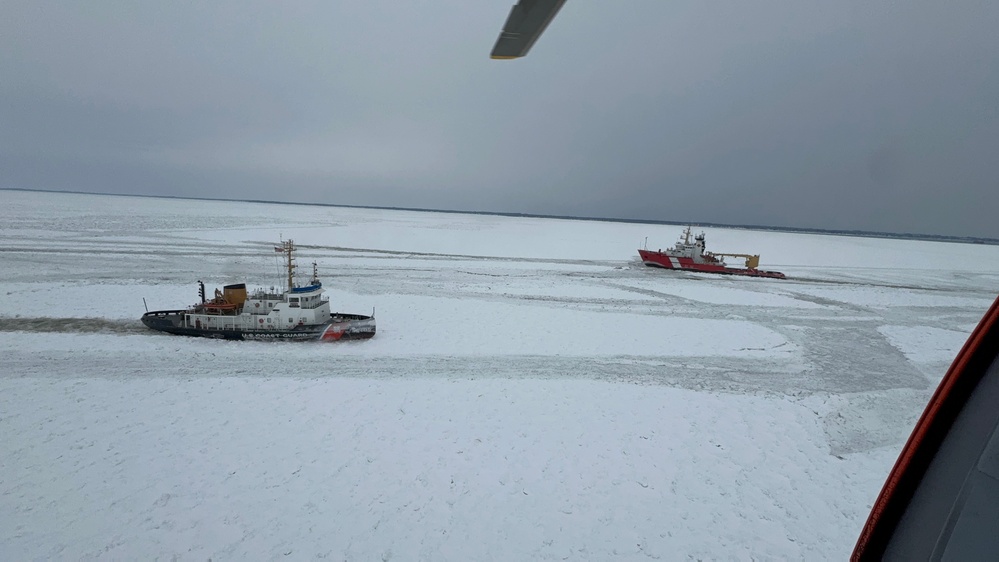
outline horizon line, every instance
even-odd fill
[[[172,199],[185,200],[309,206],[401,211],[498,216],[517,218],[537,218],[582,221],[681,226],[685,225],[753,230],[766,230],[793,233],[803,233],[844,236],[909,239],[927,241],[937,241],[999,245],[999,238],[979,236],[967,236],[879,231],[871,231],[852,229],[832,229],[746,224],[737,224],[691,221],[668,221],[664,220],[543,214],[537,213],[490,211],[481,211],[411,207],[317,203],[255,199],[236,199],[166,195],[113,193],[65,190],[0,187],[0,191],[16,191],[111,196]]]

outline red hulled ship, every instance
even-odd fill
[[[711,273],[738,275],[784,279],[785,275],[779,272],[758,269],[759,261],[759,255],[722,253],[713,253],[705,250],[705,237],[703,233],[692,237],[689,225],[679,240],[672,249],[652,251],[647,249],[640,249],[639,253],[645,266]],[[745,265],[741,268],[728,266],[724,261],[725,257],[741,258],[745,260]]]

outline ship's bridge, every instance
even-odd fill
[[[330,301],[322,297],[322,289],[317,288],[309,293],[302,293],[294,292],[288,293],[288,300],[289,308],[295,308],[310,309],[317,308]]]

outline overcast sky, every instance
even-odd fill
[[[514,0],[372,0],[293,2],[253,0],[134,2],[6,0],[0,18],[0,187],[552,214],[999,237],[999,1],[765,0],[569,0],[526,59],[494,61],[488,55]]]

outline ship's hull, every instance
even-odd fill
[[[675,257],[663,252],[656,252],[645,250],[638,250],[639,254],[645,266],[698,272],[783,279],[786,277],[783,273],[758,269],[734,268],[721,265],[699,263],[690,258],[684,257]]]
[[[292,341],[334,341],[371,338],[375,335],[376,327],[374,317],[360,315],[337,313],[332,314],[326,323],[313,325],[299,325],[292,328],[280,330],[273,329],[209,328],[198,325],[192,327],[185,320],[187,310],[165,310],[145,313],[142,317],[142,323],[151,329],[177,335],[233,340]]]

